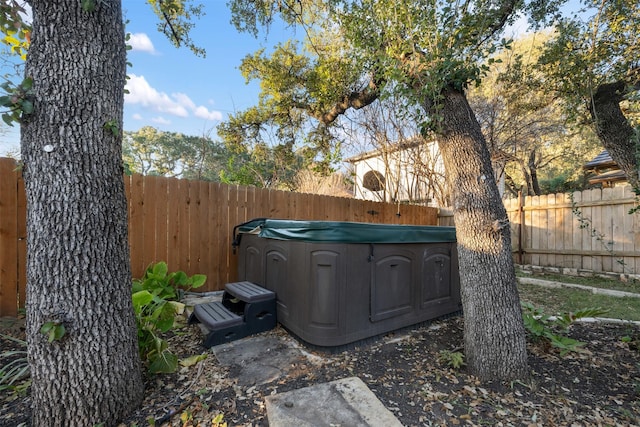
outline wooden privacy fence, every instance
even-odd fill
[[[208,279],[203,291],[223,289],[224,284],[235,279],[237,262],[231,247],[234,226],[254,218],[269,218],[350,221],[381,223],[437,225],[437,209],[412,205],[397,205],[352,199],[289,192],[198,181],[180,180],[172,178],[133,175],[124,177],[129,213],[129,238],[133,277],[141,277],[149,263],[166,260],[171,271],[181,270],[190,275],[197,273],[206,274]],[[0,315],[12,316],[25,301],[26,207],[23,184],[14,160],[0,158]]]
[[[24,306],[25,294],[26,270],[26,206],[24,188],[20,173],[16,169],[17,165],[15,161],[11,159],[0,158],[0,316],[15,316],[18,307]]]
[[[511,224],[514,259],[516,263],[547,267],[554,267],[605,272],[636,274],[640,273],[640,213],[628,214],[629,210],[637,205],[635,195],[630,186],[588,190],[572,193],[573,202],[568,194],[556,194],[504,200]]]

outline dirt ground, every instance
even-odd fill
[[[462,369],[451,369],[439,356],[441,350],[452,350],[462,345],[463,317],[454,317],[417,328],[392,334],[336,354],[328,354],[309,350],[272,381],[253,385],[239,383],[233,368],[221,365],[212,352],[204,361],[173,374],[146,377],[146,396],[142,407],[123,422],[122,426],[211,426],[216,415],[222,413],[229,426],[267,426],[265,396],[351,376],[359,376],[387,408],[406,426],[452,425],[547,426],[625,426],[640,425],[640,328],[629,324],[577,324],[571,327],[570,336],[586,343],[583,353],[572,353],[563,357],[554,349],[538,343],[529,343],[529,360],[531,375],[526,381],[510,383],[482,383]],[[3,392],[0,396],[0,426],[29,425],[30,396],[16,396]],[[204,352],[200,330],[195,326],[184,325],[170,339],[170,344],[182,358]],[[279,327],[261,335],[290,341],[288,333]],[[23,330],[15,326],[0,332],[19,336]],[[0,338],[2,352],[12,348],[12,342]]]

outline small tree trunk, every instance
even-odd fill
[[[529,155],[528,164],[529,175],[530,177],[533,195],[540,195],[541,193],[537,172],[537,165],[536,161],[537,153],[536,149],[533,149]]]
[[[637,147],[633,139],[634,131],[620,108],[620,103],[623,99],[626,83],[622,81],[614,83],[600,85],[593,97],[590,111],[599,138],[611,157],[625,174],[629,183],[638,191],[640,191],[640,181],[638,164],[636,156]]]
[[[441,115],[443,119],[440,132],[437,136],[451,190],[457,236],[462,300],[464,315],[464,344],[466,361],[469,371],[483,380],[511,380],[528,376],[526,341],[511,251],[510,226],[493,174],[489,153],[479,125],[463,93],[454,89],[448,89],[443,94]]]
[[[126,58],[121,6],[118,0],[94,1],[95,11],[84,10],[80,1],[32,0],[33,32],[25,72],[33,79],[34,112],[22,124],[22,154],[27,202],[27,341],[32,380],[33,426],[91,426],[97,424],[113,425],[141,403],[143,392],[135,322],[131,301],[131,278],[127,237],[127,208],[124,190],[121,147]],[[67,329],[60,339],[49,342],[40,329],[47,322],[59,323]]]

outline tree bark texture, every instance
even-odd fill
[[[590,111],[599,138],[611,157],[625,174],[629,183],[636,189],[640,190],[639,166],[636,157],[636,145],[633,139],[634,131],[620,108],[620,103],[623,99],[624,92],[627,84],[623,80],[615,83],[603,84],[598,87],[593,97]]]
[[[528,377],[526,340],[511,251],[511,242],[509,221],[496,184],[487,147],[479,125],[463,93],[453,88],[444,91],[441,112],[442,122],[437,137],[451,191],[457,235],[461,288],[464,317],[464,348],[466,361],[469,371],[483,380],[509,380]]]
[[[21,135],[23,170],[27,199],[27,329],[28,351],[32,380],[33,426],[91,426],[95,424],[113,425],[141,403],[143,393],[135,320],[131,302],[131,279],[127,229],[127,210],[124,189],[121,151],[123,102],[126,67],[126,53],[120,0],[96,0],[94,11],[84,10],[79,0],[32,0],[33,32],[25,72],[33,79],[34,112],[23,121]],[[40,329],[47,322],[61,323],[67,329],[61,339],[49,342]]]

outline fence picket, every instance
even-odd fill
[[[167,181],[168,186],[167,193],[167,198],[165,202],[167,205],[167,234],[168,238],[167,253],[167,259],[166,261],[170,270],[174,271],[180,269],[181,264],[180,253],[180,219],[179,214],[181,207],[178,201],[180,192],[179,180],[175,178],[169,178]],[[171,200],[177,201],[173,203],[170,203]]]
[[[156,203],[156,223],[155,221],[156,230],[154,238],[155,242],[155,260],[148,261],[168,261],[168,217],[167,211],[168,207],[167,199],[168,185],[168,179],[157,179],[155,190],[155,195],[158,199]]]

